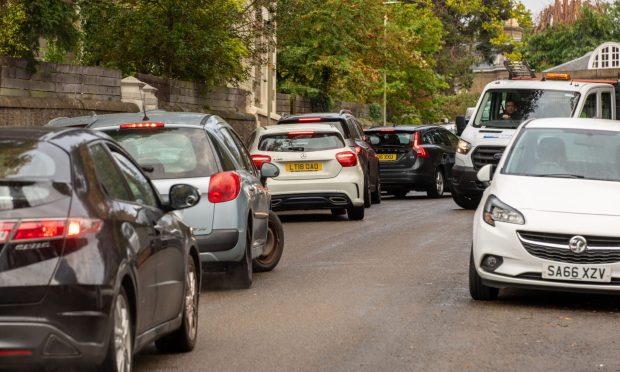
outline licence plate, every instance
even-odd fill
[[[397,155],[395,154],[377,154],[378,159],[382,161],[395,161],[397,157]]]
[[[322,163],[318,162],[305,162],[301,163],[287,163],[286,166],[286,171],[289,172],[312,172],[321,171],[322,169]]]
[[[611,282],[611,269],[608,267],[593,265],[582,265],[560,264],[543,264],[543,271],[542,273],[543,279],[558,280],[582,281],[591,282]]]

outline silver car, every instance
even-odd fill
[[[189,184],[198,188],[202,196],[200,202],[196,206],[179,212],[186,223],[192,227],[199,245],[201,259],[207,271],[222,271],[226,273],[223,286],[237,288],[249,288],[252,283],[252,271],[271,271],[278,263],[283,251],[283,234],[279,219],[270,209],[271,194],[264,185],[267,177],[277,176],[279,170],[272,164],[265,165],[260,173],[255,167],[245,146],[232,128],[218,116],[200,113],[153,111],[154,112],[101,115],[97,116],[88,124],[88,128],[103,131],[120,143],[137,161],[147,173],[165,200],[171,185],[181,183]],[[54,126],[63,125],[56,120]]]

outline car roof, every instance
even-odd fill
[[[364,132],[393,131],[391,130],[400,131],[409,131],[413,132],[416,131],[429,129],[434,128],[442,128],[441,126],[430,124],[423,124],[425,125],[413,126],[382,126],[369,128]]]
[[[161,110],[146,111],[147,118],[146,120],[144,112],[106,114],[100,115],[94,114],[86,116],[67,118],[56,118],[47,123],[46,127],[65,127],[78,126],[93,128],[98,128],[114,126],[124,123],[155,122],[162,122],[166,124],[195,125],[202,125],[205,119],[212,116],[211,114],[192,112],[169,112]]]
[[[583,118],[547,118],[545,119],[535,119],[522,125],[527,128],[546,128],[569,129],[585,129],[600,130],[620,132],[620,121],[614,120]]]
[[[343,119],[345,115],[352,115],[348,113],[339,114],[341,113],[329,113],[325,112],[323,113],[316,113],[296,114],[292,115],[281,118],[279,121],[280,122],[294,121],[300,118],[324,118],[338,120]]]
[[[59,128],[41,127],[12,127],[8,128],[0,128],[0,138],[6,138],[23,139],[44,142],[49,142],[69,151],[83,143],[101,139],[105,139],[110,140],[110,137],[103,133],[80,128],[63,127]]]
[[[609,86],[609,84],[592,82],[570,81],[546,80],[547,81],[539,80],[496,80],[486,85],[485,90],[490,89],[521,89],[544,90],[549,90],[572,91],[577,92],[587,88],[598,86],[604,87]]]
[[[261,135],[272,133],[285,133],[291,131],[312,131],[329,132],[340,133],[339,129],[333,125],[329,123],[314,123],[310,124],[288,124],[274,125],[261,127]]]

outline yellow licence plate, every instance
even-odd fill
[[[312,172],[321,171],[322,169],[322,163],[318,162],[305,162],[301,163],[287,163],[286,166],[286,171],[289,172]]]
[[[395,161],[397,157],[397,154],[377,154],[378,159],[382,161]]]

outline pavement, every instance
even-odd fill
[[[323,212],[288,212],[280,215],[284,225],[285,251],[279,266],[271,273],[255,274],[253,287],[249,290],[203,291],[200,300],[199,337],[195,351],[183,354],[159,354],[152,346],[135,357],[135,371],[461,371],[619,371],[620,359],[616,355],[620,342],[620,300],[613,296],[518,290],[503,290],[497,302],[476,302],[470,298],[468,290],[468,267],[473,212],[459,209],[449,196],[441,199],[427,199],[422,193],[411,193],[404,199],[384,198],[383,203],[366,210],[364,221],[352,221]]]

